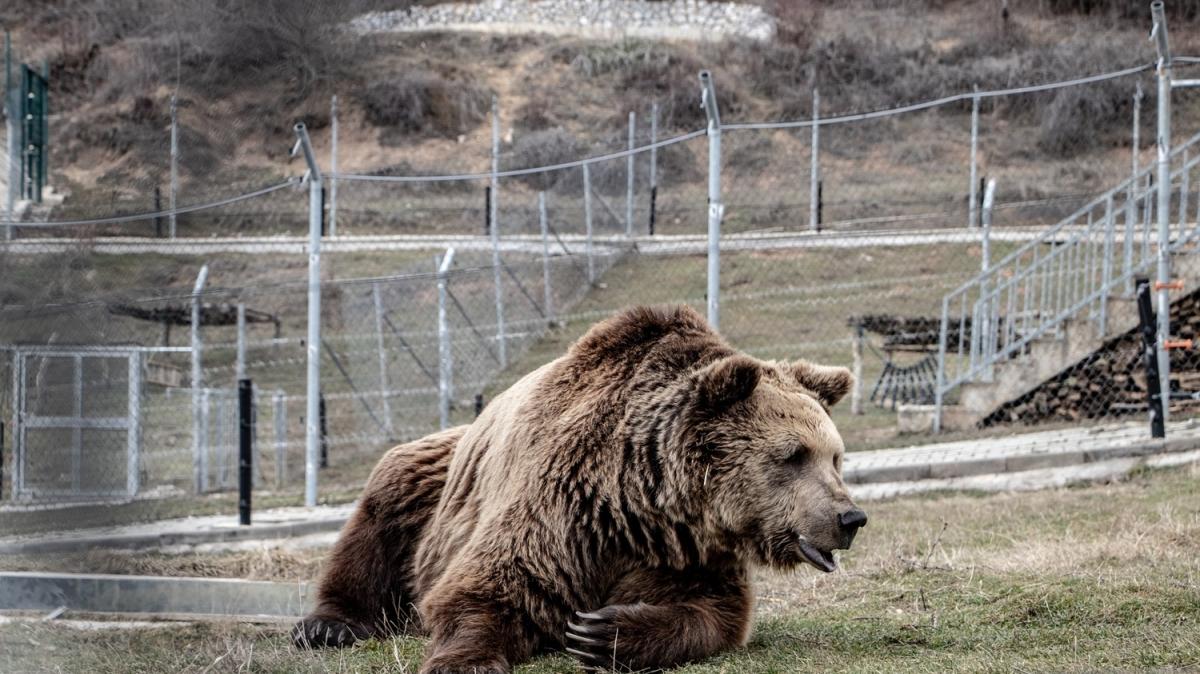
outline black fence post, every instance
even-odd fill
[[[1136,283],[1140,330],[1143,340],[1143,356],[1146,372],[1147,401],[1149,410],[1152,438],[1165,438],[1165,427],[1163,415],[1164,405],[1167,404],[1160,385],[1157,352],[1156,316],[1152,306],[1149,278],[1137,278]]]
[[[154,189],[154,211],[157,213],[161,213],[162,209],[161,200],[161,188],[157,184]],[[156,215],[155,220],[155,235],[158,239],[163,237],[163,219],[161,215]]]
[[[322,392],[319,397],[319,418],[320,440],[320,462],[319,467],[322,469],[328,468],[328,439],[327,420],[326,401]]]
[[[649,236],[654,236],[656,224],[656,216],[657,194],[658,189],[657,185],[651,186],[650,197],[650,207],[648,232]]]
[[[485,190],[484,225],[484,235],[487,236],[491,234],[491,199],[492,201],[491,185],[486,185]]]
[[[253,388],[251,379],[239,379],[238,384],[239,455],[238,473],[239,491],[239,525],[247,526],[251,524],[253,473],[253,439],[254,435]]]
[[[482,393],[475,395],[474,402],[474,414],[477,419],[479,417],[484,407],[484,398]]]
[[[817,187],[817,232],[821,231],[821,227],[823,223],[823,180],[819,180]]]
[[[320,193],[321,199],[320,207],[321,221],[321,235],[323,238],[328,236],[328,232],[329,220],[327,210],[328,193],[327,195],[328,187],[324,184],[322,184]]]

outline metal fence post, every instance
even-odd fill
[[[20,124],[14,111],[19,108],[19,89],[13,88],[4,92],[5,104],[9,111],[6,117],[6,139],[9,162],[5,206],[6,221],[13,222],[15,218],[15,207],[16,195],[20,188],[20,145],[19,134]],[[15,236],[15,226],[11,224],[5,227],[5,240],[12,240]]]
[[[977,180],[977,156],[980,98],[978,94],[978,85],[975,85],[972,100],[970,151],[969,213],[968,227],[978,227]]]
[[[1158,322],[1158,333],[1157,337],[1160,387],[1162,398],[1162,415],[1164,426],[1169,419],[1170,384],[1170,361],[1165,342],[1170,339],[1170,299],[1167,285],[1170,281],[1170,234],[1169,230],[1171,181],[1170,168],[1171,134],[1171,96],[1172,62],[1163,2],[1157,0],[1151,5],[1158,56],[1157,72],[1158,82],[1157,180],[1157,222],[1158,226],[1157,279],[1159,283],[1157,316]]]
[[[810,199],[810,230],[820,231],[820,216],[819,212],[820,192],[819,184],[820,180],[819,149],[820,112],[819,91],[813,88],[813,109],[811,133]]]
[[[236,307],[236,325],[237,329],[236,346],[236,355],[235,382],[246,378],[246,311],[244,303],[239,302]]]
[[[626,237],[633,237],[633,226],[635,171],[635,157],[634,152],[636,141],[636,112],[630,110],[628,129],[628,146],[629,154],[627,158],[627,183],[626,216]]]
[[[721,176],[721,123],[713,78],[709,71],[702,71],[699,75],[702,88],[702,103],[705,109],[707,120],[707,133],[709,141],[708,196],[708,249],[707,272],[707,318],[713,329],[719,330],[720,260],[720,235],[723,212]]]
[[[207,489],[207,460],[206,437],[207,429],[203,422],[205,402],[203,398],[202,343],[201,330],[202,313],[200,296],[207,282],[208,266],[203,264],[195,282],[191,303],[190,332],[191,381],[193,428],[193,453],[194,487],[197,493],[204,493]]]
[[[542,243],[543,275],[544,305],[546,318],[548,323],[554,320],[554,308],[549,250],[548,219],[544,192],[539,192],[538,201],[539,220]]]
[[[286,483],[287,467],[287,460],[286,456],[287,442],[286,401],[283,391],[277,390],[272,396],[274,431],[276,487],[280,488]]]
[[[292,153],[303,152],[308,168],[309,198],[308,309],[306,347],[307,354],[306,387],[305,506],[312,507],[317,503],[319,456],[321,447],[320,418],[321,296],[321,271],[322,177],[305,125],[299,122],[294,128],[298,139]]]
[[[1188,168],[1190,149],[1189,147],[1185,147],[1182,153],[1180,184],[1179,209],[1178,219],[1179,221],[1179,233],[1182,237],[1186,232],[1187,217],[1190,186],[1190,169]]]
[[[438,308],[439,375],[438,382],[439,404],[439,422],[441,430],[450,426],[450,404],[452,393],[453,364],[447,311],[448,289],[448,273],[453,261],[455,252],[453,246],[446,251],[437,270]]]
[[[1134,221],[1137,217],[1138,185],[1140,138],[1140,109],[1143,93],[1140,81],[1138,80],[1133,98],[1133,106],[1131,168],[1130,182],[1127,192],[1125,215],[1124,272],[1126,276],[1126,293],[1132,295],[1134,292],[1134,281],[1132,273],[1133,263],[1133,252],[1135,233]]]
[[[212,444],[209,437],[210,423],[211,389],[205,388],[201,391],[200,402],[199,422],[202,436],[200,464],[202,473],[200,481],[202,486],[201,493],[207,492],[209,488],[209,455]]]
[[[935,410],[933,422],[933,433],[937,434],[941,432],[943,424],[944,400],[946,389],[946,356],[948,336],[949,312],[949,296],[943,296],[941,318],[939,332],[939,340],[936,384],[935,393]]]
[[[330,160],[329,193],[329,235],[333,237],[337,236],[337,195],[338,181],[336,177],[338,169],[338,104],[337,95],[332,95],[331,100],[331,139]]]
[[[583,179],[585,218],[585,249],[587,261],[587,282],[592,285],[595,281],[593,239],[592,195],[589,164],[585,163],[582,165]]]
[[[379,289],[378,283],[372,283],[372,296],[374,312],[379,371],[380,394],[384,418],[385,429],[390,439],[394,437],[394,430],[389,395],[388,363],[383,328],[384,318],[381,295]]]
[[[862,404],[862,384],[863,350],[865,334],[862,324],[858,323],[853,327],[852,344],[852,370],[854,377],[853,387],[851,393],[851,413],[855,415],[863,415]]]
[[[990,261],[990,238],[996,181],[992,178],[986,185],[982,207],[981,240],[981,269],[983,276],[981,283],[981,299],[987,298],[981,308],[984,321],[980,337],[980,352],[981,360],[988,365],[984,371],[983,380],[989,383],[994,378],[994,357],[997,348],[996,337],[999,321],[999,297],[994,298],[988,297],[989,287],[987,275],[991,268]]]
[[[507,344],[505,329],[504,304],[501,261],[499,245],[499,180],[500,126],[498,99],[493,95],[492,104],[492,166],[490,200],[491,216],[491,231],[492,259],[494,278],[496,325],[500,369],[507,368]]]
[[[649,176],[650,192],[648,234],[652,237],[655,233],[658,183],[657,182],[657,147],[659,104],[655,101],[652,105],[651,118],[651,133],[650,138],[651,142]]]
[[[170,159],[169,226],[169,238],[174,239],[177,234],[177,220],[176,216],[178,185],[178,135],[177,112],[177,95],[173,93],[170,102]]]
[[[1102,286],[1103,290],[1100,295],[1100,301],[1098,323],[1099,333],[1101,337],[1107,336],[1108,301],[1112,290],[1110,286],[1112,280],[1113,266],[1113,250],[1115,233],[1114,196],[1111,191],[1106,198],[1105,211],[1105,235],[1102,265]]]

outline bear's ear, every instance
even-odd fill
[[[825,405],[831,407],[843,398],[850,390],[854,381],[853,376],[847,368],[841,367],[822,366],[803,360],[798,360],[790,366],[792,372],[799,384],[814,392]]]
[[[717,361],[705,367],[698,373],[697,384],[697,404],[702,409],[714,412],[722,412],[734,404],[749,397],[757,386],[762,376],[761,368],[757,362],[745,355],[734,355]]]

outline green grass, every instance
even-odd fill
[[[843,571],[823,576],[806,569],[790,574],[761,573],[757,625],[747,647],[676,670],[684,674],[751,672],[973,672],[1195,669],[1200,661],[1200,467],[1138,473],[1125,482],[1023,494],[942,494],[866,504],[872,521],[842,560]],[[416,637],[366,643],[346,651],[303,653],[290,648],[283,625],[199,623],[149,629],[79,631],[44,623],[0,624],[0,669],[5,671],[154,672],[347,672],[370,671],[415,672],[425,644]],[[576,671],[570,659],[545,655],[516,670],[522,674]],[[228,553],[226,569],[245,568],[244,553]]]

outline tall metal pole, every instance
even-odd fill
[[[492,260],[494,279],[496,325],[499,360],[501,369],[507,368],[507,342],[505,328],[501,259],[499,247],[499,183],[500,121],[497,97],[493,96],[492,103],[492,164],[491,187],[491,230]]]
[[[970,144],[970,166],[969,189],[969,212],[968,227],[974,227],[978,226],[977,163],[977,156],[980,100],[978,93],[978,87],[976,84],[974,88],[975,94],[972,99],[971,133]]]
[[[276,487],[280,488],[285,484],[287,471],[286,462],[286,427],[286,403],[283,391],[277,390],[272,396],[273,410],[273,417],[275,436]]]
[[[1158,0],[1151,5],[1154,22],[1154,34],[1158,56],[1157,70],[1158,86],[1157,179],[1158,257],[1157,271],[1158,289],[1158,305],[1157,309],[1158,331],[1157,339],[1160,386],[1162,398],[1162,415],[1164,426],[1169,420],[1170,382],[1170,360],[1165,344],[1170,338],[1170,301],[1168,285],[1170,281],[1169,230],[1171,184],[1170,169],[1171,131],[1171,96],[1172,62],[1163,2]]]
[[[811,135],[810,197],[810,229],[815,232],[820,230],[819,202],[821,197],[820,192],[820,167],[819,163],[820,129],[820,106],[819,91],[814,88],[813,93],[813,109]]]
[[[452,395],[453,364],[447,313],[448,287],[448,273],[453,262],[455,251],[452,247],[445,252],[437,271],[439,360],[439,380],[438,384],[439,400],[439,421],[441,430],[450,426],[450,402]]]
[[[192,398],[194,488],[199,495],[207,490],[207,451],[205,446],[206,432],[204,421],[205,404],[203,386],[201,322],[202,316],[200,296],[206,285],[208,273],[208,266],[203,264],[195,281],[191,304],[190,336],[191,356],[191,379],[190,386]]]
[[[246,378],[246,316],[245,303],[239,302],[236,307],[236,316],[237,324],[235,382],[236,383]]]
[[[329,236],[337,236],[337,193],[338,181],[336,176],[338,169],[338,103],[337,96],[333,95],[331,99],[331,130],[330,171],[332,175],[328,178],[329,182],[330,201],[329,208]]]
[[[657,178],[657,145],[659,106],[655,101],[652,105],[651,118],[651,133],[650,138],[651,142],[649,176],[650,188],[649,223],[648,234],[652,236],[655,232],[658,187]]]
[[[322,202],[322,176],[305,125],[299,122],[294,128],[298,140],[292,154],[302,151],[308,167],[309,197],[309,242],[308,287],[306,404],[305,505],[313,508],[317,501],[318,474],[321,445],[320,422],[321,290],[320,252],[321,248]]]
[[[0,95],[0,105],[4,105],[6,130],[7,148],[9,159],[8,174],[5,178],[6,182],[5,219],[12,223],[14,219],[15,191],[19,185],[19,172],[15,170],[18,165],[18,143],[17,104],[18,98],[12,86],[11,59],[11,35],[6,29],[5,34],[5,71],[4,88]],[[5,240],[12,240],[14,236],[14,225],[7,225],[5,229]]]
[[[172,93],[170,105],[170,117],[171,121],[170,138],[170,160],[169,225],[169,236],[172,240],[177,237],[177,220],[176,215],[178,184],[178,134],[177,111],[177,95]]]
[[[636,112],[630,110],[628,128],[628,149],[630,153],[627,158],[627,188],[626,211],[626,237],[633,237],[633,223],[635,180],[635,156],[633,152],[636,141]]]
[[[373,300],[379,370],[380,393],[384,418],[385,431],[390,439],[394,437],[394,430],[389,396],[390,388],[388,373],[388,363],[383,330],[384,318],[381,295],[378,284],[372,284],[372,300]]]
[[[554,321],[554,308],[549,250],[548,219],[544,192],[539,192],[538,201],[539,220],[542,243],[544,310],[547,321]]]
[[[708,120],[707,131],[709,142],[708,213],[707,310],[708,321],[714,330],[719,330],[720,258],[720,236],[723,213],[721,174],[721,123],[714,83],[710,71],[703,71],[699,74],[702,90],[702,102]]]
[[[979,342],[980,354],[984,362],[990,362],[995,351],[996,344],[993,336],[998,327],[998,295],[995,299],[988,297],[989,285],[987,274],[991,270],[990,237],[996,181],[988,180],[985,190],[982,209],[981,240],[981,266],[982,278],[980,291],[981,297],[987,297],[985,304],[981,308],[984,323]],[[984,381],[993,381],[994,371],[990,364],[984,372]]]
[[[1131,161],[1131,173],[1129,186],[1127,192],[1125,214],[1125,239],[1123,243],[1123,251],[1124,269],[1126,276],[1126,292],[1131,295],[1134,293],[1134,279],[1131,271],[1133,267],[1133,253],[1135,233],[1135,220],[1137,219],[1138,181],[1137,177],[1140,170],[1139,152],[1140,148],[1140,108],[1143,95],[1141,82],[1138,80],[1133,99],[1132,141]]]
[[[593,238],[592,195],[589,164],[585,163],[582,165],[585,215],[585,247],[587,278],[588,284],[593,284],[595,280]]]

